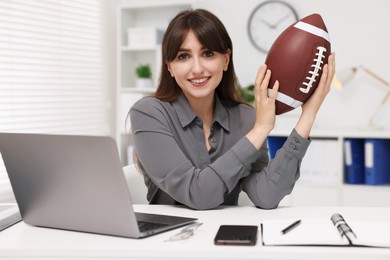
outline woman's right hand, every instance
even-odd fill
[[[264,63],[260,67],[257,74],[255,82],[255,100],[256,118],[253,129],[249,132],[246,136],[255,146],[258,150],[259,149],[275,125],[276,115],[275,113],[276,105],[275,106],[276,97],[279,87],[279,83],[280,82],[276,81],[271,91],[268,92],[268,88],[269,82],[271,76],[271,72]]]
[[[274,127],[276,118],[275,111],[276,107],[275,102],[280,82],[276,81],[271,91],[268,92],[268,88],[269,82],[271,76],[271,72],[264,63],[259,69],[257,75],[255,83],[255,98],[256,118],[255,127],[261,128],[269,133]]]

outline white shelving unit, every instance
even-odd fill
[[[317,141],[329,141],[333,143],[331,151],[320,151],[321,161],[316,167],[320,169],[332,163],[332,169],[337,175],[332,185],[326,183],[319,177],[314,181],[310,182],[306,181],[298,180],[292,194],[288,196],[282,201],[282,205],[306,206],[310,205],[317,206],[390,206],[390,185],[384,185],[346,184],[344,176],[344,142],[345,138],[367,138],[390,139],[390,131],[345,129],[346,130],[322,129],[313,129],[311,134],[312,142],[309,148]],[[279,137],[287,137],[290,131],[288,130],[275,129],[270,136]],[[310,156],[308,152],[303,160],[302,165],[305,161],[310,160]],[[388,156],[390,161],[390,154]]]
[[[156,1],[151,0],[147,1],[123,1],[118,8],[117,13],[117,103],[117,132],[116,137],[123,165],[128,164],[128,146],[131,145],[131,138],[129,134],[130,127],[129,123],[126,119],[127,112],[134,103],[145,95],[153,93],[158,83],[161,60],[161,46],[157,41],[154,46],[140,47],[134,48],[128,45],[128,36],[127,32],[128,28],[155,28],[165,31],[170,21],[179,11],[191,8],[193,1],[181,0],[164,0]],[[152,70],[153,88],[137,88],[135,71],[136,67],[141,64],[149,64]]]

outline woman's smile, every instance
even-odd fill
[[[202,78],[194,78],[189,80],[192,84],[193,86],[197,87],[201,87],[205,85],[210,81],[208,80],[212,77],[204,77]]]

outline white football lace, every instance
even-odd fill
[[[313,61],[313,64],[311,65],[312,69],[308,72],[311,76],[306,77],[307,82],[302,82],[302,84],[306,87],[299,87],[300,91],[304,93],[308,93],[316,81],[320,74],[321,73],[319,73],[322,68],[321,66],[324,62],[326,50],[326,48],[319,46],[317,49],[316,57]]]

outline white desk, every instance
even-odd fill
[[[335,212],[340,212],[347,218],[352,216],[356,219],[390,221],[390,208],[347,208],[325,207],[281,207],[275,210],[263,210],[248,206],[222,207],[218,209],[206,211],[196,211],[181,207],[153,205],[135,205],[136,210],[141,212],[168,214],[174,214],[191,217],[196,217],[204,224],[195,232],[194,236],[184,241],[163,242],[181,229],[178,229],[140,240],[99,235],[43,228],[33,227],[21,222],[7,229],[0,233],[0,259],[52,258],[61,259],[75,258],[110,259],[120,258],[133,259],[250,259],[368,259],[390,259],[390,249],[346,247],[265,247],[261,245],[260,232],[256,246],[214,246],[213,240],[220,224],[250,224],[259,225],[260,221],[264,219],[313,217],[326,217]]]

